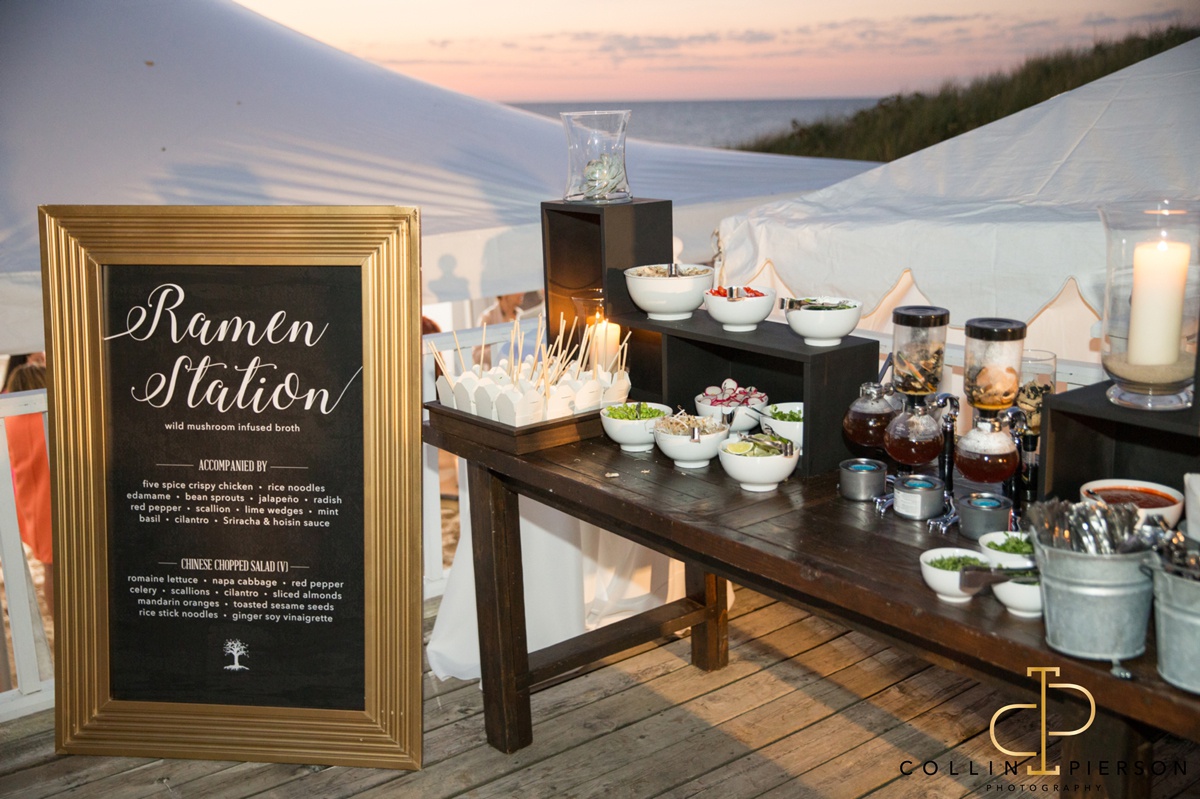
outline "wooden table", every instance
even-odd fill
[[[932,535],[923,523],[875,513],[873,503],[850,502],[837,495],[836,474],[787,481],[772,493],[743,492],[714,461],[704,470],[680,470],[658,452],[630,455],[602,437],[518,456],[481,443],[466,430],[437,429],[425,424],[424,441],[467,459],[486,725],[489,743],[510,753],[532,742],[529,692],[533,685],[603,656],[691,625],[694,664],[703,669],[720,668],[726,661],[725,579],[826,616],[916,653],[938,665],[1031,692],[1041,688],[1030,667],[1060,667],[1052,681],[1082,685],[1095,697],[1098,716],[1086,733],[1064,740],[1060,760],[1150,760],[1149,727],[1200,741],[1200,698],[1166,684],[1157,674],[1153,635],[1144,656],[1123,663],[1135,676],[1131,682],[1114,677],[1107,662],[1085,661],[1058,654],[1046,646],[1042,621],[1016,619],[990,594],[960,606],[939,601],[920,576],[918,555],[929,547],[974,544],[956,535]],[[688,598],[531,654],[526,646],[517,498],[521,494],[685,562]],[[1149,780],[1129,774],[1113,779],[1109,795],[1149,795]],[[1069,714],[1088,707],[1069,698],[1063,705]]]

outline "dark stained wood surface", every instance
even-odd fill
[[[1046,647],[1042,621],[1013,618],[991,594],[977,596],[965,606],[941,603],[921,579],[918,558],[923,550],[938,546],[975,546],[956,534],[942,536],[929,533],[924,523],[876,515],[871,503],[854,503],[837,496],[835,475],[790,479],[774,492],[759,494],[742,491],[714,461],[701,470],[679,470],[657,451],[629,455],[604,438],[583,441],[518,457],[425,427],[426,441],[463,457],[518,492],[749,587],[808,608],[921,653],[934,662],[1033,691],[1038,683],[1025,672],[1031,666],[1059,666],[1061,680],[1085,686],[1105,710],[1195,741],[1200,739],[1200,698],[1165,684],[1156,674],[1153,635],[1145,655],[1123,663],[1136,675],[1133,681],[1118,680],[1109,673],[1110,664],[1067,657]]]

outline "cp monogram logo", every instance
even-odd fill
[[[1035,756],[1040,755],[1041,764],[1039,769],[1028,766],[1027,771],[1029,775],[1058,775],[1060,770],[1057,765],[1051,770],[1047,770],[1046,761],[1047,736],[1074,736],[1087,730],[1095,719],[1096,707],[1094,698],[1088,690],[1080,685],[1068,683],[1047,683],[1047,673],[1057,677],[1061,670],[1057,667],[1028,667],[1027,676],[1039,675],[1040,685],[1040,702],[1036,704],[1014,704],[1001,707],[992,717],[989,730],[993,745],[1004,754],[1017,757]],[[1005,712],[1017,709],[1040,709],[1040,752],[1018,752],[1007,749],[998,742],[995,732],[996,722]],[[1071,731],[1048,731],[1046,724],[1046,697],[1048,688],[1055,688],[1076,690],[1086,697],[1090,706],[1090,714],[1088,720],[1078,729]]]

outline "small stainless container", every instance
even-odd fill
[[[855,501],[869,501],[886,492],[886,464],[881,461],[864,458],[856,458],[843,461],[839,466],[839,492],[843,498]]]
[[[959,532],[969,539],[976,540],[988,532],[1008,531],[1013,504],[1011,499],[996,493],[976,492],[956,501],[959,518]]]
[[[898,516],[914,520],[925,520],[940,514],[944,507],[944,484],[942,480],[930,475],[916,474],[897,479],[894,486],[894,496],[893,509]]]

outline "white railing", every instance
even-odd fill
[[[428,445],[422,445],[423,484],[422,497],[423,519],[423,591],[425,598],[440,596],[444,591],[447,572],[443,565],[443,548],[438,449]],[[489,326],[486,331],[486,342],[482,342],[483,328],[474,328],[424,335],[422,343],[422,402],[437,399],[434,381],[435,364],[428,347],[430,343],[440,352],[447,367],[457,374],[464,364],[469,368],[472,360],[472,350],[482,343],[492,345],[509,343],[511,333],[511,324]],[[463,515],[469,510],[465,500],[465,468],[458,464],[460,525],[470,523]],[[527,337],[536,335],[538,324],[536,317],[531,317],[520,322],[520,327]],[[455,349],[461,344],[461,361]]]
[[[54,679],[45,627],[38,607],[35,590],[19,533],[5,422],[8,417],[34,413],[42,414],[44,424],[47,407],[45,389],[0,395],[0,562],[7,601],[9,625],[12,637],[13,662],[9,663],[7,648],[0,648],[0,723],[54,707]],[[11,685],[11,673],[15,665],[16,685]]]

